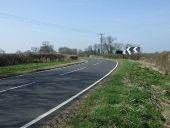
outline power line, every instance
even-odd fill
[[[9,19],[11,19],[22,22],[27,23],[38,25],[40,25],[48,27],[54,27],[58,29],[62,29],[66,30],[71,31],[82,33],[92,34],[96,34],[98,33],[89,30],[81,29],[74,28],[70,27],[57,24],[53,23],[52,23],[41,21],[34,19],[24,17],[13,15],[14,14],[4,13],[0,12],[0,18]]]

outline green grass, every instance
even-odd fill
[[[129,61],[124,59],[119,66],[117,70],[105,84],[101,87],[100,87],[86,99],[80,107],[79,111],[74,117],[70,119],[66,122],[65,127],[78,128],[113,128],[111,127],[120,128],[160,128],[164,127],[165,119],[161,114],[162,110],[160,99],[168,97],[165,95],[158,95],[156,91],[151,86],[157,87],[168,90],[169,86],[164,83],[169,83],[170,76],[161,74],[159,72],[151,70],[147,68],[136,62]]]
[[[78,62],[77,61],[65,60],[63,61],[54,62],[38,63],[32,63],[28,64],[14,65],[10,66],[0,67],[0,73],[1,77],[3,75],[13,74],[17,74],[29,72],[35,70],[40,70],[44,69],[53,68],[66,64],[74,62]]]

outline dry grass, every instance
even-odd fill
[[[157,68],[161,71],[162,71],[166,74],[169,74],[170,72],[170,52],[163,52],[161,53],[156,53],[142,54],[126,55],[106,55],[102,56],[105,58],[116,59],[125,59],[138,60],[149,63],[149,65],[150,63],[152,68],[153,66]]]
[[[154,54],[143,54],[140,59],[141,60],[145,62],[147,62],[151,64],[152,66],[160,68],[158,69],[162,71],[166,74],[169,74],[170,72],[170,52],[162,52],[164,53]]]

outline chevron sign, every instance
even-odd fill
[[[140,47],[127,47],[126,50],[123,50],[123,54],[127,54],[131,55],[132,54],[136,54],[140,52]]]

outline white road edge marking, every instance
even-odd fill
[[[61,74],[60,73],[61,76],[69,74],[75,72],[82,70],[87,68],[88,67],[84,67],[82,68],[81,68],[71,71]]]
[[[28,86],[37,82],[33,82],[31,83],[25,84],[18,86],[7,89],[3,90],[0,90],[0,93],[6,92],[12,90],[23,87]]]
[[[97,84],[108,76],[116,69],[118,65],[118,60],[116,63],[116,66],[107,74],[103,77],[97,81],[95,82],[91,85],[85,89],[80,92],[69,99],[63,102],[54,108],[53,108],[47,112],[41,115],[28,123],[23,126],[19,127],[22,128],[27,128],[32,125],[44,118],[54,112],[60,108],[73,100],[88,90]]]

